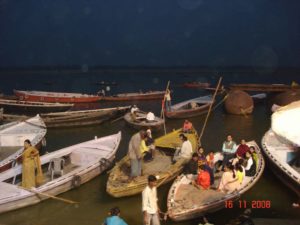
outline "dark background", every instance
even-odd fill
[[[260,67],[276,69],[280,67],[300,67],[300,53],[300,1],[296,0],[161,0],[86,0],[82,1],[66,0],[0,0],[0,68],[30,67],[37,66],[79,66],[86,70],[93,66],[207,66],[211,67],[220,66],[237,66]]]

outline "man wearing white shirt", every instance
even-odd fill
[[[142,195],[142,205],[143,217],[144,225],[160,225],[159,214],[160,210],[157,203],[158,199],[157,198],[157,189],[156,191],[157,180],[155,176],[153,175],[149,175],[148,178],[148,183],[147,187],[143,190]]]
[[[193,151],[192,145],[191,143],[184,134],[180,134],[179,136],[180,138],[183,142],[181,148],[176,149],[175,154],[174,152],[173,162],[176,162],[178,159],[183,158],[187,160],[191,159]]]

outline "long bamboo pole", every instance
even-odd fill
[[[161,118],[163,119],[164,123],[163,122],[164,130],[165,136],[166,134],[166,126],[165,121],[164,106],[166,97],[166,93],[169,88],[170,82],[171,81],[168,81],[167,86],[166,88],[164,97],[161,111]]]
[[[168,81],[165,91],[165,94],[163,99],[163,103],[165,104],[166,94],[167,90],[169,89],[170,81]],[[164,109],[164,105],[162,103],[161,116],[159,117],[163,118]]]
[[[199,139],[199,143],[201,143],[201,139],[204,133],[204,129],[205,130],[209,115],[210,115],[213,103],[214,103],[215,99],[216,96],[220,85],[222,80],[222,77],[220,77],[218,83],[218,84],[215,91],[213,96],[212,103],[209,108],[207,115],[205,119],[205,121],[200,134]]]
[[[67,199],[59,197],[57,197],[52,195],[37,191],[37,190],[27,188],[20,186],[19,187],[27,191],[34,193],[38,195],[44,196],[57,200],[67,203],[72,204],[79,204],[79,202],[77,202]]]

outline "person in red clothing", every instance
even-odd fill
[[[240,144],[237,149],[236,153],[239,157],[244,158],[245,158],[245,153],[249,151],[249,146],[247,145],[245,140],[243,139],[242,139]]]
[[[190,133],[192,130],[193,126],[191,122],[187,120],[186,119],[183,125],[183,128],[182,129],[184,133]]]
[[[200,165],[198,168],[198,175],[197,179],[195,183],[196,186],[201,189],[205,189],[205,190],[210,188],[210,174],[206,171],[204,169],[204,165]]]

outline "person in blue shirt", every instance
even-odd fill
[[[120,217],[120,211],[119,207],[115,207],[111,209],[109,213],[110,216],[106,218],[102,225],[129,225],[121,218]]]

